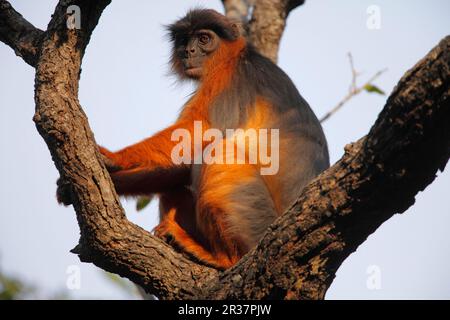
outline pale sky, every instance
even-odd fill
[[[0,145],[3,155],[0,159],[0,268],[5,272],[23,279],[39,287],[46,296],[65,290],[74,298],[125,298],[124,294],[104,278],[100,270],[91,264],[81,263],[75,255],[68,252],[78,243],[79,230],[73,209],[59,206],[55,199],[55,182],[58,176],[47,148],[32,122],[34,110],[34,70],[15,55],[9,47],[0,43]],[[279,52],[279,65],[287,72],[318,116],[323,115],[346,95],[350,82],[350,71],[346,54],[350,51],[353,55],[356,68],[362,72],[361,82],[382,68],[390,69],[375,83],[389,94],[402,75],[450,32],[450,2],[445,0],[419,1],[355,1],[307,0],[305,5],[290,14]],[[162,26],[184,15],[187,10],[197,5],[223,10],[219,0],[191,1],[172,0],[162,1],[114,0],[103,14],[86,51],[80,83],[80,99],[98,143],[114,150],[139,141],[171,123],[192,88],[188,85],[176,85],[172,77],[167,77],[169,49]],[[385,223],[344,262],[327,294],[327,299],[450,299],[450,239],[447,234],[450,223],[450,174],[448,169],[439,174],[435,182],[417,196],[415,205],[402,215],[396,215]],[[387,96],[363,93],[352,100],[338,113],[324,124],[333,163],[342,156],[344,146],[367,133],[383,107]],[[10,2],[21,14],[39,28],[45,29],[57,0],[16,0]],[[135,213],[133,200],[123,200],[129,219],[149,230],[157,223],[157,204],[153,204],[143,212]],[[380,30],[367,29],[367,7],[377,4],[381,11]],[[69,266],[79,266],[81,271],[81,287],[77,290],[69,290],[66,285]],[[379,286],[370,286],[374,269],[379,277]]]

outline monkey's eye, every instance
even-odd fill
[[[205,34],[200,34],[198,38],[201,45],[205,45],[209,43],[211,39],[209,35]]]

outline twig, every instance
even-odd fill
[[[354,67],[353,58],[350,52],[348,54],[349,61],[352,74],[352,79],[348,94],[333,108],[323,116],[320,120],[321,123],[325,122],[329,118],[346,104],[352,98],[357,95],[362,91],[375,80],[385,72],[388,70],[386,68],[381,70],[376,73],[366,82],[361,86],[357,87],[357,78],[362,74],[358,72]]]

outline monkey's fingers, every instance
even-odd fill
[[[173,237],[170,233],[168,229],[166,224],[163,222],[160,223],[160,224],[156,226],[153,230],[155,236],[161,239],[165,242],[169,244],[171,244],[173,239]]]

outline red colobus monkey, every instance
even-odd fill
[[[167,128],[140,142],[115,152],[99,147],[119,195],[141,195],[158,194],[160,199],[160,223],[155,229],[155,234],[204,263],[223,270],[233,265],[258,242],[269,225],[290,206],[308,182],[329,166],[327,144],[319,121],[287,75],[269,59],[261,55],[249,44],[236,25],[224,16],[213,10],[200,9],[188,12],[186,16],[168,27],[173,49],[171,61],[173,70],[182,79],[193,79],[199,83],[196,91],[184,106],[176,122]],[[173,133],[178,129],[194,134],[196,123],[200,125],[203,131],[213,128],[223,133],[228,129],[277,129],[279,165],[276,174],[261,175],[262,164],[260,160],[252,163],[207,163],[197,164],[173,161],[173,151],[179,142],[173,140]],[[232,143],[232,151],[241,148],[227,135],[221,142]],[[200,147],[202,152],[211,145],[212,141],[202,141]],[[249,147],[244,147],[245,161],[249,158]],[[253,138],[247,135],[246,142]],[[191,140],[193,149],[197,148]]]

